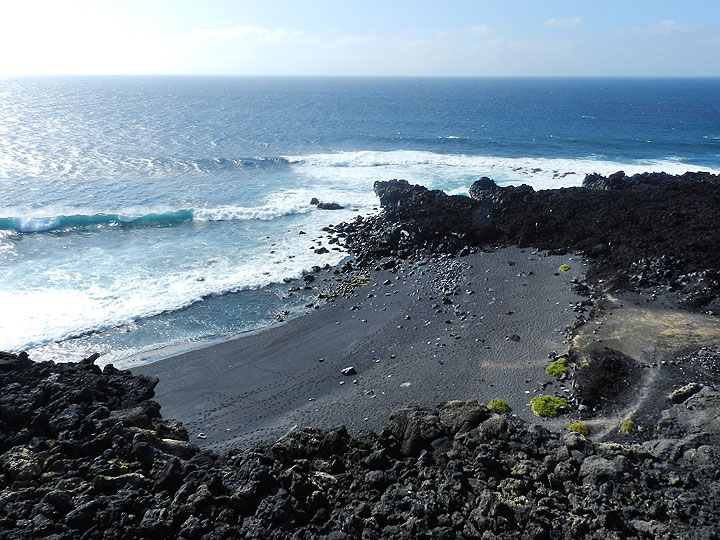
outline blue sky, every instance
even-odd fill
[[[313,0],[293,1],[169,0],[0,0],[0,75],[51,74],[180,74],[545,76],[720,76],[720,0],[653,1],[639,0],[570,1],[538,0],[377,1]]]

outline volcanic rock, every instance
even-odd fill
[[[314,197],[313,197],[310,202],[311,205],[317,206],[318,209],[331,210],[335,210],[344,209],[344,206],[337,203],[331,202],[323,202]]]
[[[501,244],[531,247],[563,253],[569,250],[584,252],[590,262],[588,280],[609,289],[628,290],[658,286],[681,295],[682,304],[689,309],[720,309],[720,219],[720,176],[700,172],[674,176],[663,173],[648,173],[630,176],[620,172],[606,177],[595,174],[586,176],[583,187],[535,191],[529,186],[500,187],[484,176],[470,187],[471,197],[451,196],[400,180],[374,183],[383,210],[379,215],[359,218],[336,228],[346,235],[345,243],[361,264],[385,257],[419,257],[423,254],[462,253],[470,248]]]
[[[189,444],[186,431],[176,422],[163,420],[151,399],[155,380],[106,367],[103,371],[89,362],[73,364],[34,363],[25,358],[0,352],[0,409],[0,539],[72,538],[400,538],[583,538],[716,538],[720,508],[720,480],[717,474],[718,393],[706,387],[688,399],[692,406],[674,405],[663,420],[663,437],[641,445],[597,444],[574,432],[560,437],[544,428],[491,412],[475,401],[453,401],[431,409],[408,407],[394,413],[380,436],[368,432],[352,438],[343,427],[326,430],[299,426],[272,446],[220,456]],[[71,406],[81,413],[79,421],[65,419]]]

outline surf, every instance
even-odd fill
[[[591,173],[608,174],[623,170],[628,174],[647,172],[667,172],[671,174],[681,174],[689,170],[718,173],[715,169],[690,163],[678,157],[653,160],[611,161],[598,155],[576,158],[556,157],[511,157],[483,155],[444,153],[416,150],[400,150],[378,151],[365,150],[282,156],[296,169],[317,176],[341,176],[356,177],[358,172],[365,170],[374,177],[404,178],[437,188],[454,190],[459,183],[468,185],[476,178],[487,176],[502,184],[526,183],[537,189],[551,189],[565,187],[580,186],[586,175]]]
[[[52,216],[26,215],[0,217],[0,231],[8,231],[14,233],[36,233],[52,231],[64,231],[109,226],[116,227],[171,226],[188,222],[244,221],[249,220],[257,220],[264,221],[277,219],[289,215],[312,211],[310,204],[285,207],[274,205],[267,205],[256,207],[222,206],[211,208],[194,208],[163,211],[149,210],[142,212],[126,212],[122,211],[102,213],[56,215]]]

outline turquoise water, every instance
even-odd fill
[[[0,80],[0,297],[0,350],[29,350],[36,359],[75,359],[97,350],[120,366],[149,360],[171,347],[176,350],[271,324],[279,311],[302,312],[304,300],[295,296],[287,299],[283,279],[297,277],[314,265],[335,264],[347,255],[339,250],[318,256],[311,249],[323,226],[374,211],[373,181],[399,178],[460,194],[479,176],[489,176],[501,183],[528,183],[539,189],[579,185],[587,172],[720,170],[720,79],[477,79],[363,78],[79,77]],[[344,211],[322,211],[308,203],[312,197],[345,205]]]

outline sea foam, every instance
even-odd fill
[[[172,260],[169,267],[143,268],[124,259],[121,253],[106,252],[104,260],[81,276],[82,253],[68,254],[68,259],[56,261],[58,268],[69,268],[69,272],[40,269],[33,270],[37,275],[22,278],[37,286],[11,290],[0,288],[0,350],[21,351],[53,341],[59,341],[123,325],[162,313],[176,311],[209,297],[258,288],[290,278],[298,278],[316,265],[335,265],[347,256],[346,252],[331,250],[323,254],[316,254],[314,241],[321,233],[319,224],[303,224],[307,235],[294,235],[276,239],[270,252],[261,247],[240,252],[232,246],[227,246],[224,253],[211,258],[202,258],[203,252],[197,251],[197,259]],[[343,212],[343,218],[350,218],[350,212]],[[155,257],[151,252],[147,258]]]
[[[679,160],[649,160],[629,162],[607,161],[598,156],[590,156],[582,158],[555,158],[509,157],[438,153],[422,151],[398,150],[385,152],[371,151],[339,152],[298,156],[285,156],[291,165],[308,174],[319,176],[335,175],[344,178],[360,180],[369,177],[377,179],[400,178],[426,182],[436,188],[456,190],[459,183],[466,184],[476,177],[487,176],[502,184],[513,184],[526,183],[537,189],[547,189],[580,186],[586,174],[592,173],[609,174],[622,170],[627,174],[664,171],[673,174],[680,174],[689,170],[698,171],[718,172],[710,168],[683,162]]]

